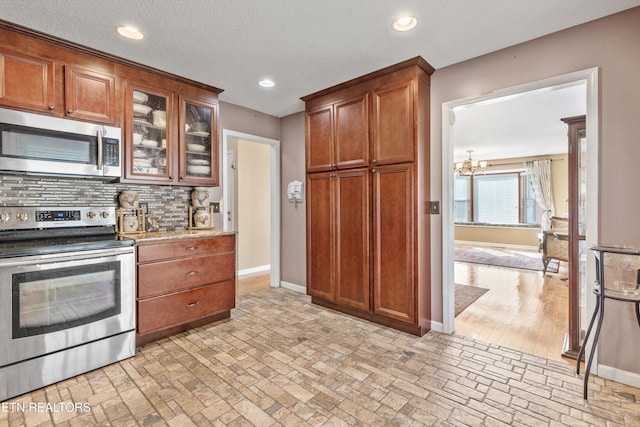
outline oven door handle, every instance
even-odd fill
[[[107,249],[80,251],[61,253],[19,257],[0,259],[0,268],[19,266],[25,266],[39,264],[46,264],[50,263],[101,258],[115,257],[115,256],[131,254],[133,257],[134,249],[132,246]]]

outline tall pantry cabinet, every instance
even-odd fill
[[[431,328],[429,173],[429,118],[430,76],[434,70],[423,58],[417,57],[302,98],[306,102],[307,242],[307,291],[314,303],[413,334],[422,335]]]

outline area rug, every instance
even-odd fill
[[[543,265],[540,253],[533,253],[529,254],[488,248],[456,248],[454,256],[456,261],[482,264],[503,267],[539,271],[543,271]],[[547,272],[557,273],[559,264],[556,260],[552,260],[549,264]]]
[[[456,317],[464,310],[468,307],[490,289],[458,284],[455,284],[455,315]]]

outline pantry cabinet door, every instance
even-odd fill
[[[335,104],[335,161],[337,169],[344,169],[358,167],[366,167],[369,163],[369,98],[367,93],[348,100]]]
[[[334,198],[333,173],[307,174],[307,289],[307,293],[312,296],[335,302],[335,270],[334,259],[335,255],[334,246]]]
[[[415,226],[414,222],[415,200],[413,196],[414,178],[414,165],[409,163],[376,168],[373,173],[374,262],[373,260],[374,313],[409,323],[416,323],[416,295],[414,235]]]
[[[413,79],[403,82],[373,90],[373,146],[372,163],[379,165],[411,162],[415,161],[415,136],[413,99],[414,95],[414,84]]]
[[[365,168],[353,170],[336,172],[335,182],[336,206],[336,257],[335,261],[336,269],[336,303],[367,311],[370,311],[370,291],[369,268],[370,238],[369,225],[370,221],[369,170]]]
[[[333,105],[326,105],[310,111],[306,112],[306,164],[307,172],[329,171],[335,168],[334,152],[333,137],[334,139]]]

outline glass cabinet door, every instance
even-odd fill
[[[127,150],[128,157],[127,166],[128,178],[168,181],[172,180],[171,167],[171,152],[169,148],[171,144],[170,131],[172,94],[168,92],[163,92],[136,86],[130,86],[128,92],[127,132],[129,144]]]
[[[181,143],[180,180],[199,185],[218,185],[218,167],[217,104],[210,104],[183,98],[181,102]]]

